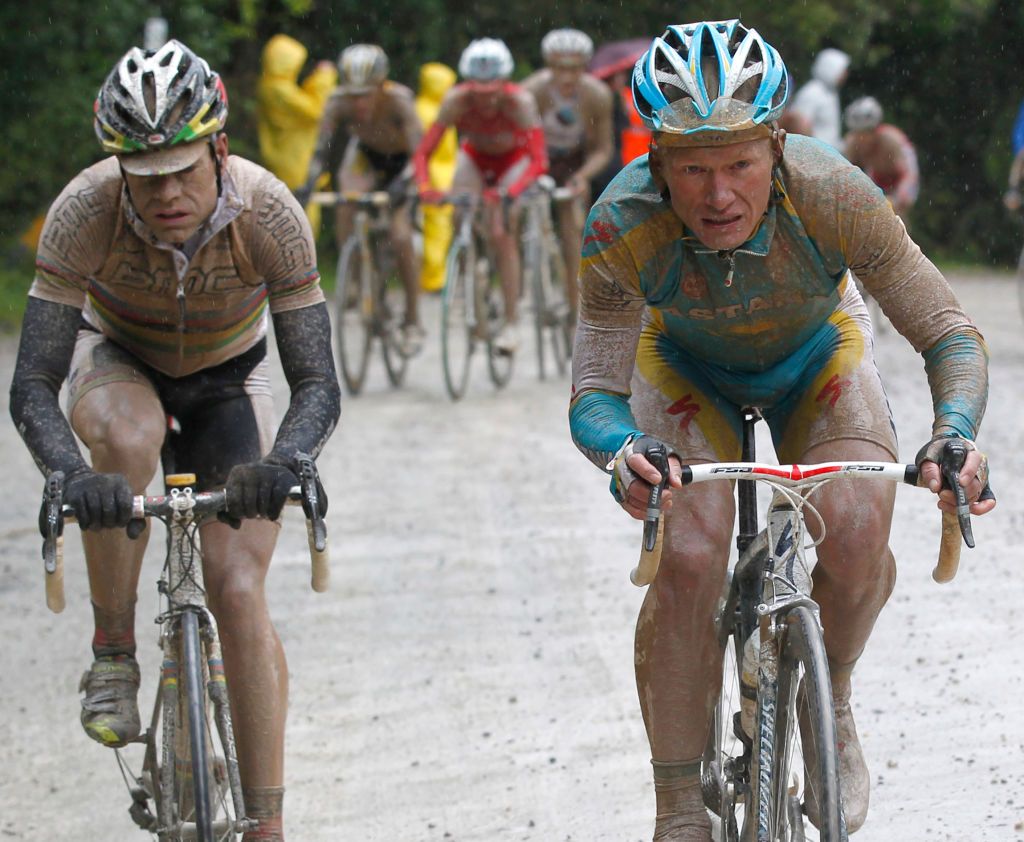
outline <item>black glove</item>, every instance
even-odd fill
[[[260,461],[236,466],[231,469],[226,482],[226,505],[228,518],[236,520],[259,517],[275,520],[279,517],[291,488],[299,483],[297,475],[284,461],[269,455]]]
[[[948,442],[955,440],[963,443],[964,449],[967,452],[977,449],[975,443],[970,440],[956,436],[942,435],[932,436],[932,439],[919,450],[915,457],[915,463],[919,469],[924,461],[930,461],[940,465],[943,463],[943,454]]]
[[[123,474],[101,474],[86,468],[72,474],[65,480],[63,502],[72,508],[81,529],[105,529],[117,527],[127,527],[127,535],[134,540],[145,528],[145,520],[132,519],[134,493]]]

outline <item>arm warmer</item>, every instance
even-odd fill
[[[38,467],[46,475],[59,469],[67,475],[89,466],[83,457],[69,423],[61,410],[58,397],[61,386],[68,374],[82,312],[76,307],[50,302],[34,297],[29,297],[22,325],[19,350],[10,391],[10,410],[12,418]]]
[[[340,414],[340,388],[334,366],[329,319],[326,302],[278,313],[273,316],[276,339],[283,370],[291,391],[289,407],[278,431],[271,455],[292,462],[296,452],[301,451],[315,458],[334,429]]]

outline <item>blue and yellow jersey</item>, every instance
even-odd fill
[[[936,405],[935,431],[974,437],[987,399],[986,356],[983,340],[962,310],[942,276],[911,239],[880,190],[861,171],[824,143],[797,134],[788,138],[768,210],[748,242],[727,253],[707,248],[689,232],[655,185],[645,155],[621,171],[592,208],[584,234],[580,280],[581,298],[570,420],[575,443],[601,467],[637,427],[628,406],[629,386],[642,326],[682,354],[705,365],[730,399],[764,405],[787,394],[800,380],[811,350],[832,342],[839,328],[835,315],[857,298],[849,272],[856,274],[896,327],[924,357]]]

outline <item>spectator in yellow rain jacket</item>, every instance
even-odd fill
[[[452,206],[422,205],[423,221],[423,264],[421,274],[421,286],[426,291],[438,291],[444,286],[446,254],[452,235]],[[456,80],[456,72],[442,63],[431,62],[423,65],[420,71],[419,92],[415,100],[416,110],[425,130],[435,121],[444,95]],[[452,182],[458,149],[456,131],[452,128],[445,132],[439,144],[429,160],[429,171],[431,187],[440,191],[449,191]]]
[[[264,48],[262,58],[262,73],[257,88],[259,108],[258,133],[262,163],[293,190],[304,183],[310,159],[315,147],[320,119],[328,96],[337,83],[337,68],[332,61],[320,61],[300,85],[298,78],[308,56],[307,48],[289,35],[279,34],[269,39]],[[319,230],[319,205],[309,205],[306,210],[315,233]]]

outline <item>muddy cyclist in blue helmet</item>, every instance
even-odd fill
[[[724,582],[735,507],[728,484],[711,483],[680,488],[680,463],[739,460],[740,406],[758,405],[768,421],[780,461],[895,460],[898,446],[883,387],[871,355],[870,320],[850,274],[855,272],[897,328],[923,356],[935,408],[931,436],[917,456],[927,484],[938,493],[937,451],[949,436],[967,439],[971,451],[961,476],[971,501],[977,501],[988,471],[974,444],[988,395],[985,343],[934,266],[920,252],[876,186],[830,147],[810,137],[787,136],[776,126],[791,86],[782,57],[755,31],[733,20],[670,26],[637,63],[633,78],[634,103],[653,134],[650,152],[621,170],[592,209],[584,232],[570,422],[575,444],[596,465],[611,472],[614,497],[631,516],[643,519],[650,484],[660,476],[644,455],[655,440],[667,444],[674,506],[667,510],[663,562],[640,610],[635,639],[637,685],[652,755],[657,805],[654,839],[660,842],[709,842],[712,828],[700,792],[700,763],[722,666],[712,616]],[[895,562],[888,545],[894,494],[892,486],[831,484],[814,495],[826,528],[813,578],[832,672],[846,818],[851,831],[862,825],[867,811],[869,779],[851,711],[851,674],[895,582]],[[813,793],[805,807],[812,822],[818,819]],[[988,501],[970,506],[979,515],[993,507]],[[952,509],[944,491],[939,505]]]

